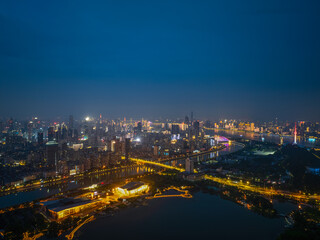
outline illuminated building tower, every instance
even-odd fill
[[[188,173],[193,173],[194,171],[194,162],[189,158],[186,159],[185,167],[185,171]]]
[[[58,142],[61,138],[61,131],[59,130],[61,130],[59,126],[58,128],[54,133],[54,139]]]
[[[193,122],[193,112],[191,112],[191,125]]]
[[[295,124],[294,137],[294,144],[297,144],[297,131],[296,122]]]
[[[252,131],[253,133],[254,129],[254,123],[250,123],[250,131]]]
[[[134,131],[135,135],[140,136],[140,135],[142,131],[142,123],[140,122],[138,122],[137,127],[134,128]]]
[[[125,138],[125,160],[128,161],[129,157],[130,149],[131,147],[130,146],[131,142],[130,144],[130,138]]]
[[[117,153],[121,153],[120,143],[119,139],[113,138],[115,139],[111,140],[111,146],[110,144],[111,150],[111,151]]]
[[[53,128],[52,126],[48,128],[48,141],[53,141],[55,137],[55,135],[54,126]]]
[[[56,170],[58,158],[58,143],[54,141],[49,141],[46,145],[46,151],[47,165],[50,169],[54,169]]]

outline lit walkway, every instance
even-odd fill
[[[77,226],[76,228],[72,230],[70,234],[66,235],[65,237],[69,240],[73,239],[75,232],[85,224],[89,222],[94,220],[95,219],[94,216],[92,216],[88,218]]]

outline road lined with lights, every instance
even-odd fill
[[[180,171],[178,172],[183,172],[184,170],[184,169],[172,166],[157,162],[155,162],[147,160],[135,158],[130,158],[130,160],[135,162],[145,164],[149,164],[165,168]]]
[[[74,175],[62,177],[59,177],[52,179],[41,181],[40,180],[33,182],[33,183],[26,186],[21,185],[0,190],[0,196],[1,196],[13,193],[31,190],[39,188],[47,187],[53,185],[60,184],[66,181],[73,180],[75,180],[79,178],[96,174],[100,174],[108,172],[125,170],[126,169],[137,167],[137,165],[129,165],[131,166],[127,166],[108,168],[91,171],[86,173],[82,173]]]
[[[230,186],[235,187],[242,190],[248,190],[246,191],[256,192],[261,194],[270,196],[274,195],[278,195],[294,199],[299,201],[304,200],[309,200],[311,199],[320,201],[320,196],[318,195],[310,195],[303,193],[296,193],[288,191],[272,189],[273,188],[266,188],[253,185],[252,185],[248,182],[244,183],[241,181],[233,181],[229,179],[221,178],[216,177],[208,175],[204,175],[206,176],[204,177],[206,180],[210,180],[221,184]]]
[[[31,190],[35,189],[49,186],[53,184],[59,184],[65,182],[63,181],[73,180],[78,178],[95,174],[105,173],[105,172],[121,170],[126,169],[132,167],[136,167],[134,166],[126,166],[122,167],[118,167],[102,169],[91,171],[86,173],[82,173],[74,175],[62,177],[55,177],[57,178],[41,181],[39,180],[27,185],[28,186],[20,185],[3,189],[0,189],[0,196],[18,192]],[[183,159],[187,157],[194,157],[209,153],[214,152],[221,150],[225,148],[225,146],[220,146],[217,148],[208,150],[203,152],[191,154],[192,155],[168,159],[163,159],[158,162],[162,162],[175,161]],[[170,169],[174,169],[180,171],[178,168],[171,167],[173,168]],[[158,165],[162,167],[164,166],[162,165]],[[132,160],[134,159],[133,157]],[[138,159],[141,160],[143,159]]]
[[[273,195],[277,195],[282,196],[300,201],[307,201],[311,199],[315,200],[320,201],[320,196],[318,195],[311,195],[304,193],[296,193],[288,191],[281,190],[277,190],[270,188],[265,188],[253,185],[252,185],[248,182],[244,183],[241,181],[233,181],[229,179],[221,178],[208,175],[204,175],[204,179],[209,180],[225,185],[235,187],[239,189],[258,193],[262,195],[273,196]],[[186,171],[182,168],[175,167],[168,165],[156,162],[140,159],[133,158],[130,160],[137,162],[137,163],[148,164],[165,168],[170,169],[176,170],[180,172]]]

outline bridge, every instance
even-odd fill
[[[184,170],[183,168],[173,167],[175,166],[168,165],[158,162],[151,161],[142,159],[134,158],[129,158],[131,161],[142,164],[150,164],[156,166],[165,168],[173,170],[176,170],[180,172],[183,172]]]
[[[173,161],[184,160],[189,157],[195,157],[203,155],[210,153],[216,152],[224,149],[226,147],[223,145],[219,145],[221,146],[215,146],[206,151],[197,152],[189,155],[185,154],[182,156],[171,158],[165,159],[161,159],[157,162],[169,162]]]

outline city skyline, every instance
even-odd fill
[[[239,2],[235,1],[224,2],[204,1],[199,4],[191,1],[161,1],[152,3],[123,1],[116,3],[100,1],[88,6],[82,1],[64,4],[35,1],[31,4],[22,1],[0,2],[0,29],[2,33],[0,52],[0,71],[2,91],[0,98],[0,116],[24,118],[36,115],[45,118],[73,114],[80,117],[84,113],[96,115],[101,113],[113,117],[125,116],[142,117],[180,117],[193,109],[200,118],[244,118],[254,120],[273,119],[277,117],[283,119],[319,121],[320,117],[318,105],[320,98],[318,93],[320,74],[317,62],[320,57],[320,36],[319,32],[320,20],[318,13],[319,3],[315,1],[308,1],[301,5],[299,1],[282,2],[272,1],[261,3],[254,1]]]
[[[271,0],[267,1],[247,0],[153,0],[108,0],[78,1],[9,0],[0,3],[0,239],[16,240],[57,239],[146,239],[161,240],[166,239],[281,240],[320,240],[320,235],[320,30],[320,0]]]

